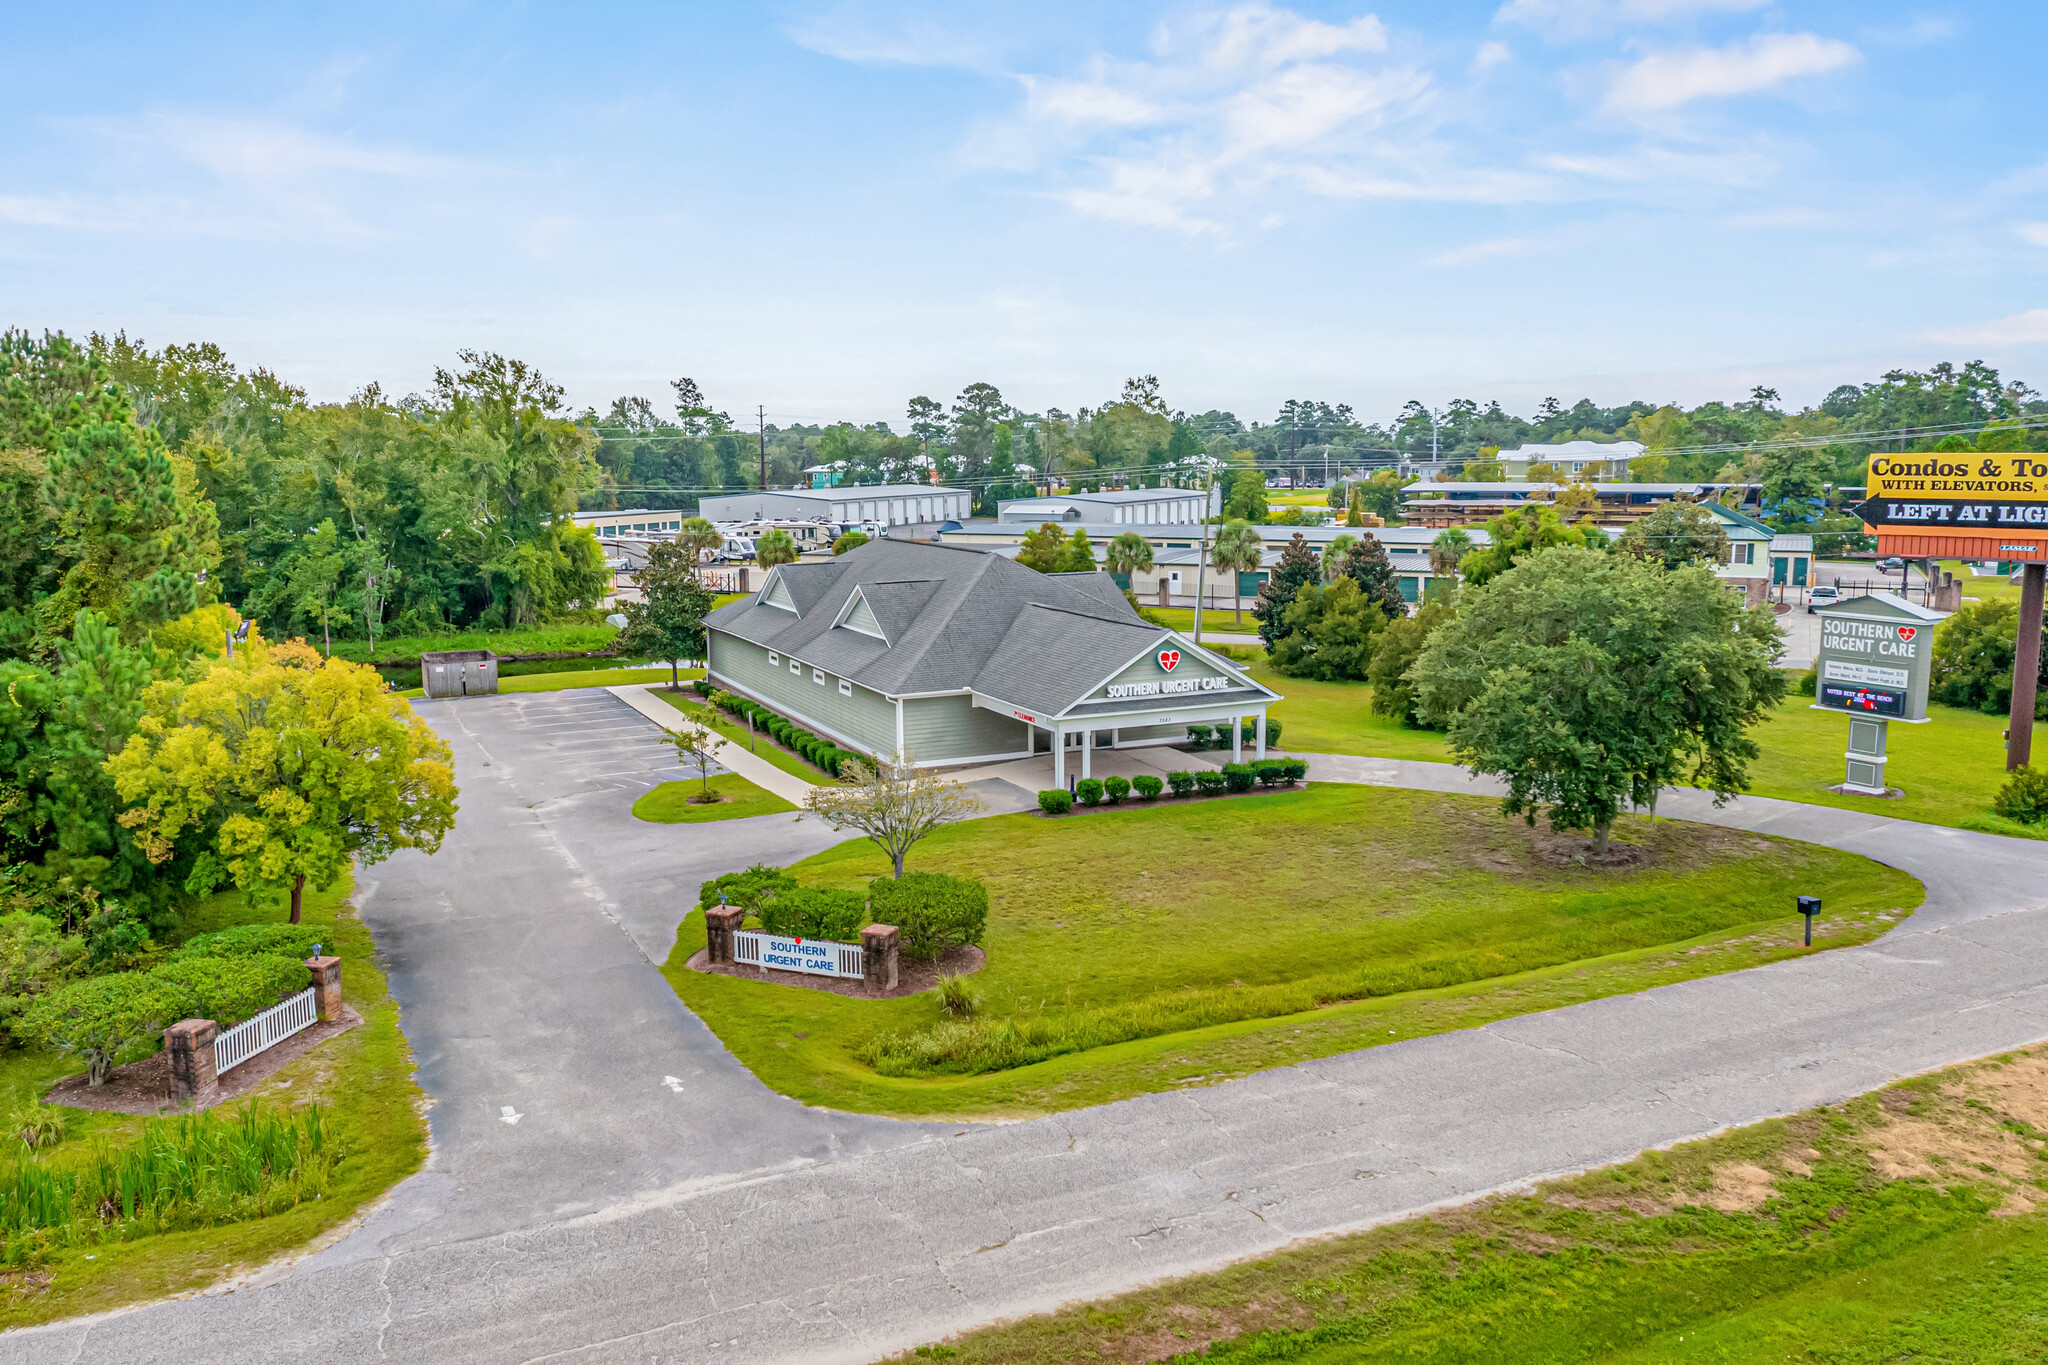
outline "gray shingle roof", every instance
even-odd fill
[[[1018,705],[1057,714],[1169,631],[1141,621],[1106,574],[1044,575],[987,551],[883,538],[828,561],[782,565],[776,570],[802,608],[797,618],[747,597],[706,615],[706,626],[797,659],[889,696],[975,689]],[[890,637],[888,643],[832,625],[857,587]]]

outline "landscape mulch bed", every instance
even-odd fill
[[[156,1115],[173,1111],[168,1053],[160,1051],[150,1057],[115,1068],[101,1086],[89,1087],[84,1072],[59,1082],[45,1095],[45,1102],[63,1106],[136,1115]],[[196,1108],[207,1109],[240,1097],[316,1046],[363,1023],[355,1009],[344,1005],[341,1016],[334,1021],[320,1022],[242,1063],[221,1078],[214,1096]]]
[[[867,999],[892,999],[933,989],[942,976],[966,975],[979,971],[985,964],[985,953],[977,946],[952,947],[932,961],[900,960],[897,989],[886,991],[873,990],[862,981],[734,964],[710,964],[707,950],[699,949],[685,964],[690,970],[760,981],[770,984],[825,991],[844,996]]]
[[[1291,791],[1299,793],[1307,788],[1307,779],[1301,779],[1292,784],[1277,785],[1273,787],[1255,786],[1247,791],[1206,793],[1198,791],[1183,796],[1164,791],[1149,801],[1133,794],[1118,802],[1112,802],[1105,798],[1095,806],[1087,806],[1076,800],[1069,810],[1061,815],[1053,815],[1041,809],[1033,812],[1041,818],[1058,819],[1095,812],[1153,808],[1162,806],[1199,804],[1203,802]]]

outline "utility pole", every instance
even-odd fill
[[[1207,463],[1207,478],[1204,491],[1201,546],[1197,572],[1196,599],[1193,622],[1193,637],[1196,644],[1200,644],[1206,568],[1209,547],[1210,509],[1213,497],[1215,466],[1213,460]]]
[[[757,427],[759,435],[760,467],[760,489],[765,493],[768,489],[768,473],[765,440],[765,406],[757,406]]]

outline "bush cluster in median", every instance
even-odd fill
[[[1190,747],[1195,749],[1232,747],[1232,740],[1230,725],[1188,725]],[[1269,746],[1278,746],[1283,723],[1268,719],[1266,727],[1266,741]],[[1256,744],[1256,722],[1243,722],[1241,728],[1240,737],[1245,746]]]
[[[772,934],[852,943],[859,941],[860,931],[871,922],[897,926],[900,953],[910,959],[932,959],[954,946],[978,944],[986,928],[989,898],[981,882],[933,873],[908,873],[902,879],[875,878],[865,892],[803,887],[785,870],[759,863],[739,873],[727,874],[700,884],[699,909],[716,908],[722,894],[729,906],[740,908],[757,927]]]
[[[798,754],[817,768],[835,777],[840,776],[845,764],[865,756],[838,747],[829,741],[806,730],[766,707],[715,688],[700,678],[691,685],[698,695],[738,719],[752,721],[755,729]]]
[[[1168,773],[1165,782],[1175,797],[1248,792],[1257,784],[1267,787],[1292,786],[1305,779],[1308,764],[1302,759],[1268,759],[1253,763],[1224,765],[1222,770],[1175,771]],[[1087,808],[1106,801],[1115,805],[1134,794],[1141,801],[1156,800],[1162,793],[1161,778],[1143,775],[1129,781],[1118,776],[1100,780],[1091,778],[1078,781],[1071,793],[1057,788],[1038,792],[1038,807],[1047,815],[1069,814],[1077,802]]]

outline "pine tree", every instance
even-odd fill
[[[1406,616],[1406,604],[1400,593],[1396,574],[1383,546],[1373,536],[1364,536],[1351,549],[1346,557],[1345,572],[1357,583],[1368,602],[1380,609],[1390,621]]]
[[[1253,612],[1261,639],[1270,650],[1284,629],[1283,616],[1302,588],[1320,583],[1321,571],[1318,556],[1297,531],[1283,547],[1280,559],[1270,572],[1267,582],[1262,585]]]

